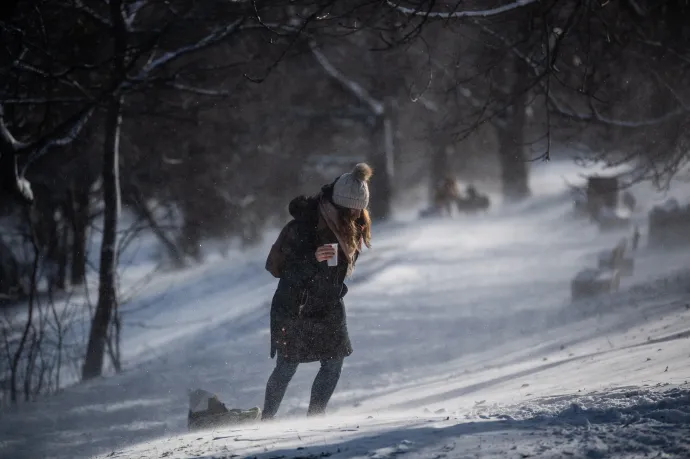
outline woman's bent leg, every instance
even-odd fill
[[[265,395],[265,400],[262,415],[262,420],[272,419],[276,414],[282,401],[290,381],[294,375],[298,367],[298,363],[293,363],[285,360],[279,355],[277,358],[277,363],[267,383]]]
[[[343,363],[343,358],[339,358],[321,361],[321,367],[315,378],[312,388],[310,403],[308,411],[308,416],[324,414],[327,405],[338,383]]]

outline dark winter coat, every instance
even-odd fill
[[[288,224],[281,249],[285,258],[282,274],[272,302],[270,318],[271,322],[271,358],[278,352],[288,361],[303,363],[349,356],[352,350],[347,328],[343,298],[348,291],[344,281],[347,269],[347,262],[343,253],[339,250],[337,267],[329,267],[326,262],[318,262],[315,257],[317,247],[324,244],[337,242],[336,237],[319,216],[317,198],[296,197],[290,204],[289,210],[294,219]]]

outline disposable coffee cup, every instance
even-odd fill
[[[327,265],[331,267],[334,267],[338,265],[338,245],[337,243],[333,243],[331,244],[326,244],[331,246],[335,251],[335,255],[331,258],[327,260]]]

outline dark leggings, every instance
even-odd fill
[[[337,385],[340,376],[343,363],[342,357],[337,359],[322,360],[320,370],[316,376],[312,386],[310,402],[307,414],[308,416],[324,414],[327,405]],[[261,419],[272,419],[276,414],[284,396],[290,381],[294,375],[299,364],[287,361],[278,355],[276,367],[269,378],[266,388],[264,407]]]

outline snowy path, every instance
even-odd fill
[[[690,445],[687,427],[690,420],[690,385],[670,389],[642,390],[624,388],[601,395],[558,397],[510,414],[500,413],[479,403],[475,409],[476,413],[460,413],[412,415],[335,416],[325,420],[293,421],[290,426],[272,425],[181,435],[111,453],[100,457],[125,458],[143,457],[177,459],[250,457],[259,459],[282,458],[411,458],[463,458],[468,457],[501,458],[554,457],[622,458],[647,457],[658,452],[665,457],[687,457]]]
[[[299,368],[278,415],[289,422],[186,435],[187,388],[200,387],[213,391],[229,406],[261,406],[265,381],[274,363],[268,356],[268,304],[276,283],[263,269],[265,246],[244,256],[162,276],[126,306],[124,338],[125,373],[66,389],[55,397],[0,413],[0,456],[16,459],[110,457],[128,458],[315,457],[458,457],[641,457],[646,452],[662,452],[669,457],[688,457],[690,418],[688,395],[690,375],[690,277],[687,253],[656,254],[642,250],[636,257],[636,275],[624,279],[622,292],[597,300],[570,304],[569,281],[576,271],[595,262],[598,250],[612,247],[622,234],[602,234],[587,222],[568,222],[568,200],[559,190],[547,189],[524,206],[474,218],[392,224],[377,229],[374,250],[363,254],[346,300],[355,354],[348,358],[327,419],[303,420],[316,364]],[[570,406],[573,402],[593,411],[584,414]]]

